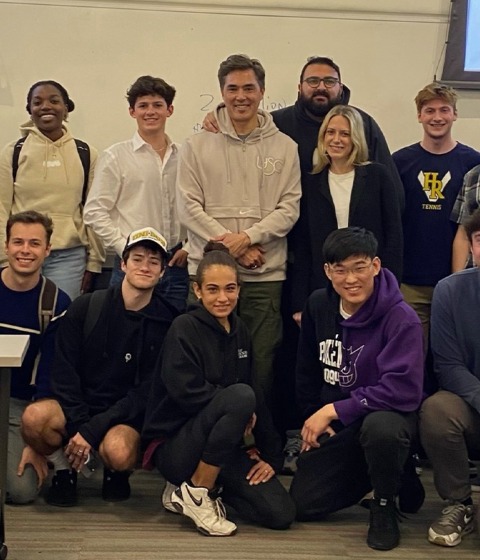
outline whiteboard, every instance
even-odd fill
[[[245,53],[260,60],[266,69],[266,88],[264,107],[269,111],[295,102],[300,69],[309,55],[331,56],[341,66],[343,82],[352,90],[351,103],[369,112],[380,125],[392,149],[417,141],[421,136],[413,101],[418,90],[433,79],[445,36],[449,0],[407,2],[409,9],[416,4],[436,7],[428,15],[361,11],[342,12],[342,3],[350,9],[370,3],[338,0],[327,2],[297,1],[306,8],[286,11],[287,2],[278,2],[279,9],[238,8],[238,2],[219,2],[207,9],[203,3],[123,2],[84,2],[60,1],[24,2],[0,2],[0,145],[18,138],[18,125],[26,120],[25,100],[28,87],[39,79],[55,79],[67,88],[77,107],[70,117],[70,128],[75,136],[88,141],[100,150],[133,134],[135,122],[129,117],[125,91],[139,75],[148,74],[161,77],[176,87],[175,111],[167,124],[167,133],[179,143],[199,128],[205,113],[221,100],[216,73],[220,62],[232,53]],[[468,92],[461,98],[459,119],[455,125],[455,138],[480,149],[480,106],[478,94]],[[264,1],[255,3],[265,7],[276,3]]]

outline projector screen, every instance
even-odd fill
[[[480,0],[452,0],[448,34],[448,39],[441,81],[459,89],[480,89]]]

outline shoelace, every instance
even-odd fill
[[[454,504],[449,506],[448,506],[442,510],[442,519],[438,521],[438,524],[442,526],[447,526],[453,524],[457,525],[458,521],[458,516],[463,516],[466,509],[463,504]]]
[[[220,497],[217,498],[212,500],[214,507],[219,518],[224,519],[226,519],[226,510],[224,505]]]
[[[298,455],[300,452],[302,444],[302,440],[300,436],[298,435],[294,437],[292,437],[287,439],[284,449],[284,454],[287,455]]]

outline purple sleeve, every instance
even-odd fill
[[[335,409],[341,422],[347,425],[371,412],[383,410],[391,410],[401,412],[411,412],[417,410],[422,400],[423,376],[423,337],[420,323],[403,322],[395,326],[395,330],[388,336],[388,341],[377,357],[376,363],[379,373],[378,383],[366,386],[360,386],[351,391],[349,398],[334,403]]]

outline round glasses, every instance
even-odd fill
[[[321,78],[312,76],[305,79],[302,81],[307,83],[310,87],[315,88],[319,87],[322,81],[326,89],[332,88],[341,81],[338,78],[330,77]]]
[[[365,276],[373,265],[373,261],[367,264],[356,265],[352,267],[346,267],[340,266],[335,268],[329,265],[330,270],[333,275],[339,278],[346,278],[350,274],[356,277],[360,277]]]

